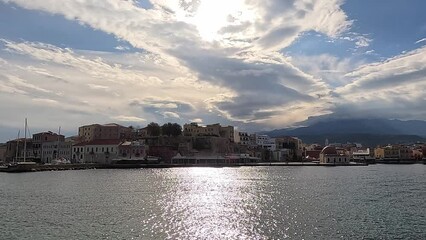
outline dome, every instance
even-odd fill
[[[321,154],[332,155],[337,155],[337,152],[335,147],[331,146],[327,146],[322,149]]]

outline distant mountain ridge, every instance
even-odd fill
[[[300,138],[307,143],[312,143],[312,141],[323,143],[325,138],[329,138],[329,141],[336,142],[348,141],[352,142],[356,141],[370,145],[382,144],[391,143],[426,141],[426,121],[416,120],[403,121],[401,120],[375,119],[326,119],[318,121],[312,121],[311,125],[304,127],[279,129],[263,133],[272,137],[287,136],[295,136]],[[324,140],[318,142],[319,138]]]

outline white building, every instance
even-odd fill
[[[98,139],[100,140],[95,140],[88,142],[79,143],[74,145],[72,149],[72,157],[73,161],[83,163],[111,163],[112,159],[115,159],[118,155],[119,150],[118,148],[122,141],[118,139]]]
[[[375,159],[371,156],[370,149],[368,148],[364,149],[357,149],[357,150],[352,152],[352,157],[355,162],[360,162],[371,161]]]
[[[274,151],[276,150],[276,146],[275,139],[271,138],[267,135],[256,135],[256,145],[264,149],[271,150],[269,151]]]
[[[71,160],[72,154],[71,156],[72,148],[72,142],[64,141],[51,141],[49,142],[42,142],[41,145],[41,161],[45,163],[52,163],[53,160]]]

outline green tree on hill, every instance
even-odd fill
[[[148,124],[147,128],[147,132],[149,136],[160,136],[161,132],[161,127],[159,126],[160,125],[154,122],[150,122],[152,123]]]
[[[182,127],[178,124],[177,123],[173,123],[173,124],[169,122],[161,126],[161,129],[162,135],[173,136],[177,136],[181,135],[182,131]]]

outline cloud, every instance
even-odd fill
[[[200,118],[194,118],[196,119],[191,119],[190,122],[201,123],[204,121]]]
[[[58,101],[52,99],[40,98],[33,98],[32,101],[38,104],[45,106],[57,105],[58,103]]]
[[[136,122],[131,116],[136,116],[141,119],[160,122],[164,121],[163,112],[173,112],[181,116],[181,121],[184,122],[199,116],[194,109],[206,109],[205,98],[212,98],[227,91],[207,83],[199,83],[190,73],[176,69],[171,68],[158,57],[152,54],[130,53],[124,53],[119,56],[115,53],[111,53],[87,51],[74,51],[40,43],[6,41],[6,50],[0,50],[0,54],[5,52],[5,65],[0,65],[0,91],[3,93],[0,98],[0,102],[10,102],[10,98],[14,99],[13,108],[4,104],[0,104],[0,110],[9,114],[0,115],[0,121],[9,123],[11,127],[17,127],[21,125],[17,120],[31,114],[33,124],[39,127],[61,124],[64,130],[71,132],[81,125],[93,122],[103,123],[107,119],[114,119],[124,124]],[[140,99],[146,108],[130,106],[129,99]],[[152,108],[162,109],[160,113],[151,112]],[[46,115],[51,116],[48,121],[43,120]],[[167,100],[157,96],[168,96]],[[177,116],[167,113],[168,116]],[[57,78],[63,79],[58,82]]]
[[[178,114],[174,112],[171,112],[167,111],[162,113],[165,119],[166,118],[174,118],[178,119],[180,118],[179,114]]]
[[[323,82],[329,86],[330,91],[336,87],[343,86],[350,83],[352,79],[345,77],[345,74],[352,71],[358,67],[362,66],[365,62],[361,60],[355,60],[348,57],[344,58],[339,57],[328,54],[323,54],[319,55],[310,56],[304,55],[296,55],[291,57],[290,60],[294,65],[298,67],[305,72],[310,74],[318,78]]]
[[[357,36],[356,39],[355,44],[357,48],[367,47],[371,44],[370,43],[372,40],[366,37],[362,36]]]
[[[421,39],[415,42],[415,44],[418,44],[426,41],[426,38],[422,38],[424,39]]]
[[[334,113],[337,115],[344,115],[348,117],[358,116],[409,119],[425,119],[426,113],[426,109],[423,107],[426,102],[426,67],[424,63],[426,62],[426,46],[418,49],[399,55],[381,62],[364,65],[353,71],[346,74],[345,76],[350,79],[350,83],[335,90],[336,95]]]
[[[61,2],[52,0],[10,1],[21,7],[61,15],[68,19],[111,34],[141,51],[130,53],[119,45],[116,53],[94,52],[63,48],[43,43],[3,41],[8,54],[22,57],[3,59],[15,66],[27,66],[28,61],[36,70],[32,74],[30,68],[18,74],[17,68],[5,71],[35,86],[31,88],[14,85],[10,82],[0,85],[0,90],[10,94],[31,92],[41,98],[52,99],[65,104],[71,109],[100,115],[99,119],[136,116],[151,121],[164,121],[164,117],[179,119],[183,122],[201,118],[205,123],[217,121],[239,125],[244,123],[250,128],[278,127],[305,119],[309,116],[325,114],[335,111],[342,114],[344,104],[355,112],[372,113],[381,106],[389,112],[389,105],[399,103],[409,107],[422,101],[422,91],[413,87],[417,84],[423,87],[424,65],[423,50],[414,51],[383,62],[368,64],[362,61],[327,55],[286,57],[282,53],[306,32],[316,32],[332,40],[344,37],[365,53],[372,40],[368,35],[347,33],[353,23],[341,8],[342,0],[319,1],[308,0],[298,1],[260,1],[248,0],[222,1],[168,1],[152,0],[150,9],[141,8],[133,1],[98,0]],[[37,74],[39,80],[54,77],[67,81],[62,83],[50,81],[45,85],[28,80]],[[51,97],[59,91],[61,99]],[[396,92],[406,94],[396,98]]]
[[[121,122],[145,122],[146,120],[146,119],[134,116],[130,116],[121,115],[117,116],[111,117],[111,119]]]

